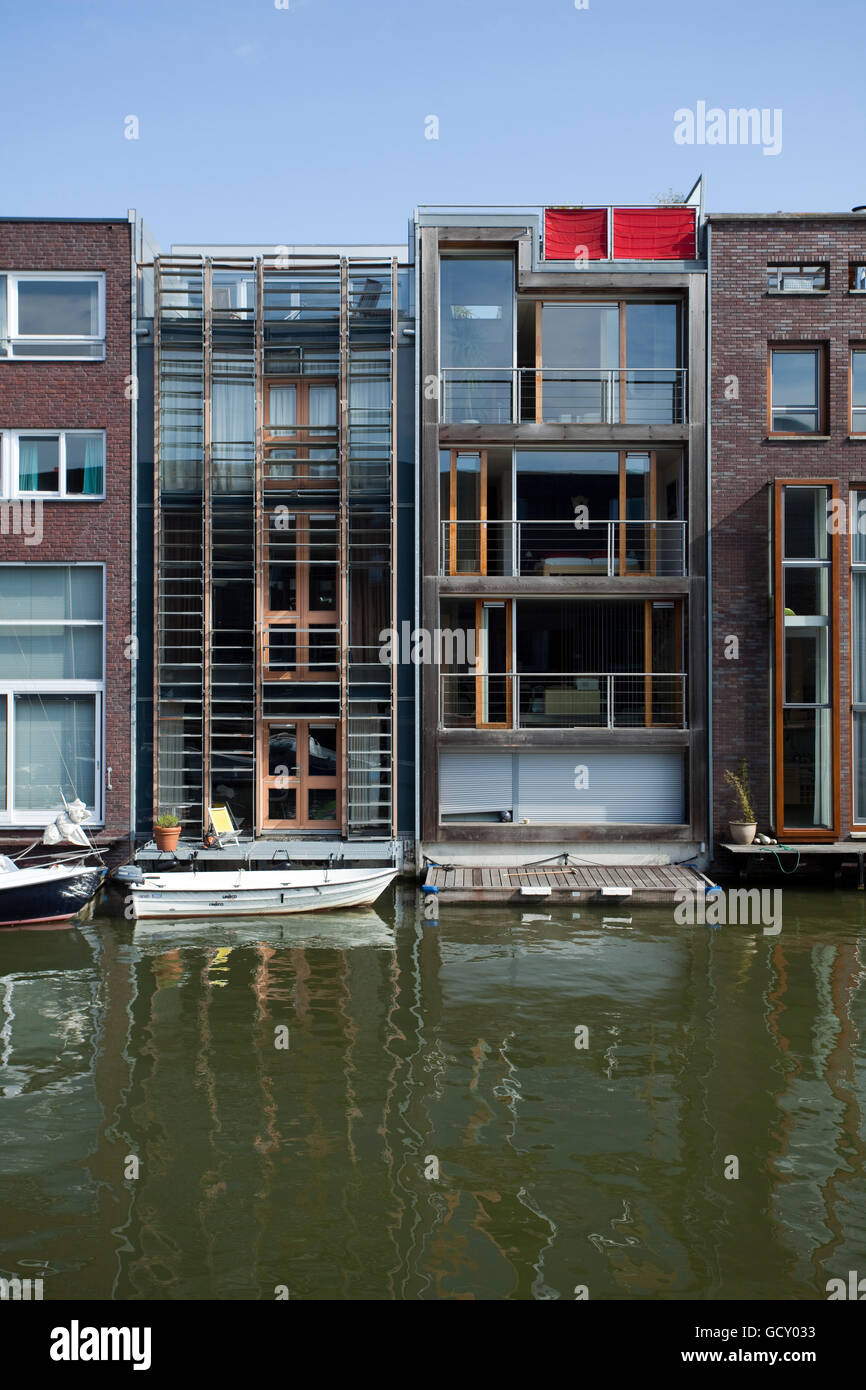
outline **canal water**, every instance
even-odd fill
[[[0,932],[0,1276],[43,1277],[44,1297],[83,1299],[575,1299],[825,1299],[828,1279],[866,1272],[864,894],[785,890],[782,931],[766,936],[760,926],[678,926],[668,910],[584,907],[441,906],[438,924],[428,920],[413,886],[399,885],[370,912],[273,921],[135,926],[118,915],[100,915],[73,931]]]

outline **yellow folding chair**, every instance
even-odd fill
[[[239,844],[239,829],[235,823],[228,807],[224,805],[208,807],[209,823],[220,848],[224,848],[228,843]]]

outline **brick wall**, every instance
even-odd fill
[[[64,562],[97,562],[106,566],[106,639],[104,768],[112,767],[112,790],[105,789],[105,835],[120,836],[128,833],[130,794],[130,715],[132,704],[131,664],[126,653],[127,637],[131,632],[131,405],[125,394],[131,368],[131,225],[122,218],[113,223],[0,222],[0,270],[101,270],[106,276],[106,359],[101,362],[16,362],[0,359],[0,428],[104,429],[106,433],[106,499],[92,502],[44,501],[43,538],[39,545],[25,545],[23,536],[0,535],[0,561],[31,563]]]
[[[844,498],[850,485],[866,485],[866,442],[849,440],[848,361],[849,343],[866,340],[866,297],[848,294],[849,261],[866,262],[866,218],[829,222],[804,217],[796,220],[711,220],[711,312],[712,510],[714,801],[716,835],[724,834],[733,809],[723,778],[725,767],[735,768],[742,754],[748,759],[760,829],[766,830],[774,818],[771,772],[773,624],[768,596],[772,577],[770,543],[772,483],[777,478],[837,479]],[[827,344],[829,373],[829,440],[767,441],[767,343],[787,340]],[[835,646],[840,664],[841,800],[840,836],[847,836],[851,825],[851,778],[848,541],[841,537],[838,583],[840,604]],[[767,265],[829,262],[828,295],[771,296],[766,293]],[[725,660],[725,636],[739,637],[739,660]],[[739,399],[726,399],[726,377],[738,377]]]

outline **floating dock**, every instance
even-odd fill
[[[615,903],[674,904],[678,893],[704,894],[710,880],[685,865],[601,866],[549,864],[476,867],[429,866],[423,886],[437,889],[440,902],[526,903],[535,900],[552,902],[580,900],[610,905]]]

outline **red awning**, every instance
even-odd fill
[[[544,219],[544,258],[548,260],[598,260],[607,258],[607,209],[582,209],[546,208]]]
[[[689,207],[663,207],[650,209],[615,208],[613,214],[613,251],[616,259],[666,260],[693,260],[696,256],[696,209]]]

